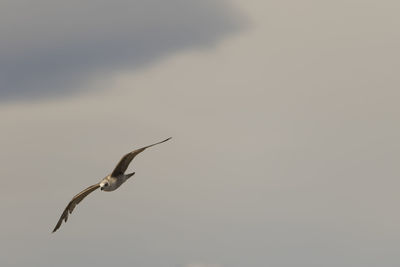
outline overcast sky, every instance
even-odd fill
[[[2,186],[0,197],[1,222],[0,239],[0,266],[66,266],[215,267],[271,266],[392,267],[400,265],[399,165],[400,153],[399,96],[400,31],[399,2],[386,0],[306,1],[173,0],[119,1],[13,1],[0,0],[0,118],[1,126],[0,151]],[[114,193],[94,192],[79,205],[66,223],[54,234],[50,233],[69,200],[81,190],[105,177],[111,171],[122,155],[135,148],[171,137],[171,141],[145,151],[134,160],[129,170],[137,174]]]
[[[2,42],[0,50],[1,100],[25,97],[44,97],[75,92],[83,83],[97,75],[111,75],[123,68],[133,70],[158,61],[167,55],[179,51],[213,45],[227,35],[239,30],[242,24],[234,9],[225,1],[194,0],[190,1],[175,0],[163,1],[157,0],[135,1],[104,1],[84,0],[58,1],[44,0],[32,1],[28,0],[18,1],[1,1],[0,17]]]

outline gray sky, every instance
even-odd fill
[[[0,120],[1,124],[0,155],[3,182],[0,204],[2,219],[0,234],[0,266],[139,266],[143,267],[174,266],[180,267],[305,266],[383,267],[399,266],[400,233],[399,196],[399,104],[399,3],[392,1],[223,1],[154,1],[134,4],[142,7],[141,12],[119,0],[94,16],[92,0],[75,7],[45,5],[30,13],[23,3],[18,7],[9,0],[0,3],[20,16],[2,17],[0,33],[8,46],[0,48],[0,56],[10,64],[0,64],[13,78],[1,82]],[[174,138],[169,142],[146,151],[136,158],[129,170],[137,171],[135,177],[114,193],[95,192],[82,202],[56,234],[50,234],[63,209],[73,195],[107,175],[122,155],[131,149],[170,137]],[[79,12],[78,18],[69,25],[69,14]],[[66,63],[55,69],[46,62]],[[138,50],[129,50],[138,42],[143,46]],[[32,16],[32,23],[23,23],[27,16]],[[56,78],[42,79],[56,73]]]
[[[40,98],[76,92],[79,85],[100,74],[107,75],[117,72],[122,68],[136,69],[157,61],[171,53],[197,47],[211,46],[221,38],[240,29],[241,23],[239,17],[235,16],[235,10],[225,1],[194,0],[190,1],[175,0],[163,1],[157,0],[125,1],[121,0],[111,1],[76,0],[64,1],[39,0],[33,2],[28,0],[20,1],[4,1],[0,1],[0,35],[4,36],[0,50],[0,77],[2,81],[0,89],[1,100],[32,97]]]

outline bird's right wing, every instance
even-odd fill
[[[62,214],[53,231],[52,230],[53,234],[61,225],[63,220],[67,223],[68,215],[72,213],[72,212],[76,206],[78,204],[87,196],[92,192],[99,188],[100,187],[100,183],[98,183],[87,188],[76,195],[72,199],[64,210]]]
[[[112,177],[116,177],[122,174],[124,174],[130,163],[134,158],[137,155],[145,150],[145,149],[167,141],[171,139],[171,137],[164,140],[151,145],[146,146],[135,150],[123,156],[119,162],[116,166],[111,175]]]

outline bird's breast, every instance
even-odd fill
[[[110,186],[102,188],[105,191],[113,191],[115,190],[123,184],[126,180],[127,179],[123,179],[123,177],[111,177],[108,179],[109,185]]]

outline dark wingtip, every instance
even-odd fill
[[[146,147],[149,147],[163,143],[171,139],[173,137],[170,137],[164,140],[148,146]]]
[[[60,227],[62,225],[58,223],[57,224],[53,230],[52,233],[56,232]]]

